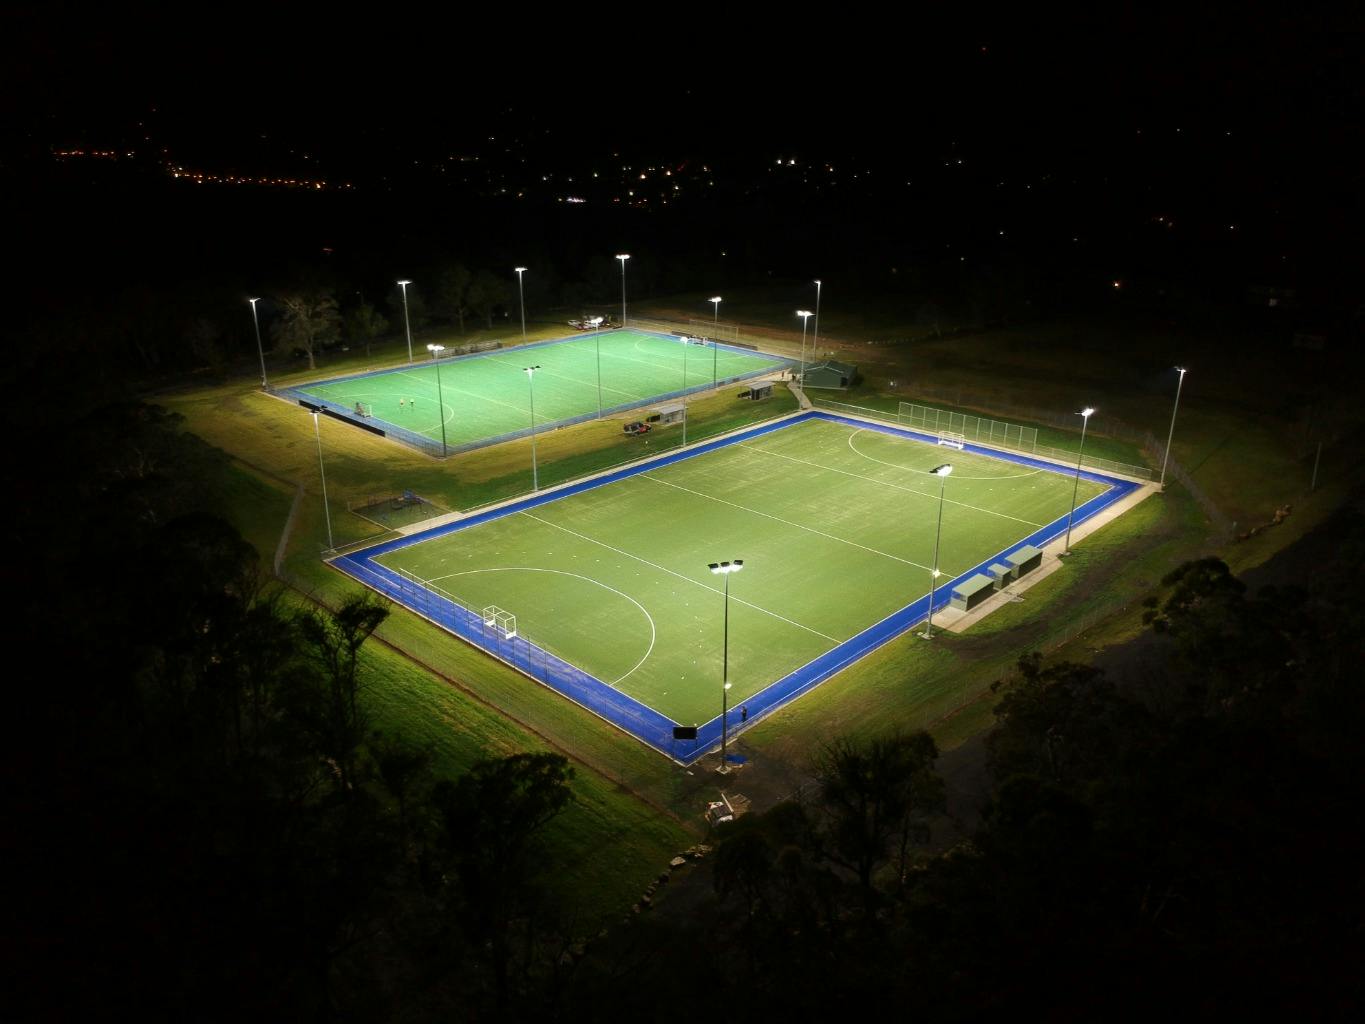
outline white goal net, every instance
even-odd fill
[[[958,450],[963,450],[966,439],[964,434],[950,431],[940,431],[938,435],[938,445],[952,447]]]
[[[494,605],[484,607],[482,614],[483,622],[486,627],[492,628],[498,635],[507,638],[517,637],[517,624],[515,615]]]

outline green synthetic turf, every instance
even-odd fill
[[[531,389],[524,367],[539,365],[534,377],[535,422],[542,425],[598,412],[598,365],[600,348],[602,409],[647,401],[656,396],[784,366],[786,361],[775,356],[684,344],[677,339],[622,329],[529,348],[500,350],[439,364],[439,386],[447,446],[457,447],[529,428]],[[368,405],[374,418],[441,442],[443,430],[438,412],[438,364],[424,360],[390,372],[299,387],[299,391],[352,409],[358,401]]]
[[[939,479],[927,471],[946,461],[955,467],[946,483],[939,562],[944,583],[1069,511],[1073,477],[818,419],[803,423],[384,555],[378,561],[435,583],[471,607],[498,606],[515,614],[521,635],[680,723],[705,722],[716,716],[716,687],[722,671],[722,580],[707,569],[710,562],[743,558],[746,568],[730,578],[729,645],[732,706],[928,592],[939,503]],[[1104,489],[1081,479],[1078,505]]]

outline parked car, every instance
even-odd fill
[[[648,433],[652,428],[648,423],[637,421],[623,425],[623,432],[630,435],[642,435]]]

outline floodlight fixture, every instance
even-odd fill
[[[1176,394],[1173,409],[1167,444],[1164,453],[1159,487],[1164,491],[1164,482],[1170,450],[1173,439],[1173,434],[1183,382],[1187,369],[1179,366],[1174,367],[1179,375]]]
[[[538,364],[523,368],[528,376],[528,383],[530,391],[530,417],[533,477],[533,491],[538,491],[538,470],[536,450],[536,436],[534,410],[534,373],[542,367]]]
[[[1070,555],[1069,543],[1078,493],[1079,477],[1083,455],[1083,451],[1089,417],[1097,410],[1092,407],[1086,406],[1076,414],[1082,417],[1083,423],[1082,432],[1078,452],[1073,488],[1073,497],[1068,516],[1067,530],[1064,542],[1064,549],[1058,557],[1065,557]]]
[[[526,344],[526,330],[525,315],[523,274],[529,268],[523,267],[515,267],[514,271],[518,276],[519,301],[522,327],[523,343]]]
[[[803,332],[802,339],[801,359],[802,369],[802,387],[804,391],[806,366],[806,332],[809,319],[813,314],[810,310],[797,310],[795,314],[802,318],[802,328]]]
[[[258,348],[261,369],[263,389],[268,389],[268,380],[264,360],[257,307],[260,297],[252,297],[247,300],[251,306],[253,322]]]
[[[744,562],[740,558],[735,560],[709,563],[708,568],[714,574],[724,576],[724,617],[723,640],[722,703],[722,740],[720,765],[718,771],[722,773],[728,772],[727,748],[728,736],[728,693],[731,687],[728,677],[728,595],[729,577],[743,568]]]
[[[446,419],[443,400],[443,394],[441,382],[441,370],[439,356],[445,350],[445,346],[437,343],[431,343],[426,346],[436,360],[436,369],[438,388],[438,415],[440,420],[442,443],[442,457],[444,458],[448,453],[445,423]]]
[[[324,506],[324,514],[326,525],[328,544],[328,551],[335,551],[330,521],[330,512],[327,495],[325,477],[325,473],[320,435],[319,414],[320,409],[312,408],[311,412],[314,422],[318,453],[321,490]]]
[[[631,258],[629,254],[617,254],[615,258],[619,260],[621,264],[622,296],[622,328],[626,327],[627,312],[626,297],[626,279],[625,275],[626,267],[626,262]],[[599,391],[600,389],[600,370],[599,372]]]
[[[926,628],[920,636],[925,639],[932,639],[932,620],[937,579],[941,575],[938,562],[944,501],[944,489],[946,485],[946,478],[952,473],[952,464],[942,464],[929,471],[940,478],[940,500],[931,572],[931,587],[929,595]]]
[[[402,279],[397,281],[402,293],[404,311],[405,329],[409,358],[409,363],[413,362],[412,344],[408,306],[408,302],[406,290],[407,286],[413,282],[409,279]]]

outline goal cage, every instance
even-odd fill
[[[484,607],[482,615],[484,625],[494,630],[498,635],[509,639],[517,636],[517,623],[515,615],[494,605]]]
[[[372,405],[368,403],[357,401],[354,406],[354,414],[363,418],[369,418],[373,416]]]
[[[943,430],[938,433],[938,445],[950,447],[963,451],[966,441],[965,435],[961,433]]]
[[[738,325],[706,319],[693,318],[688,320],[688,332],[694,338],[701,338],[719,342],[723,344],[733,344],[739,341]]]
[[[960,435],[964,440],[1030,452],[1038,451],[1037,429],[971,415],[946,411],[901,401],[895,418],[899,424],[921,429],[927,433]]]

